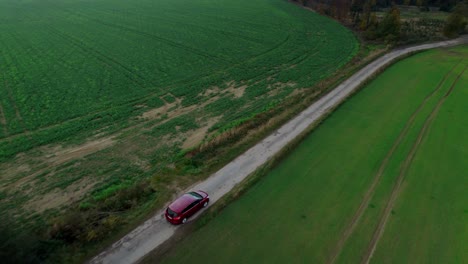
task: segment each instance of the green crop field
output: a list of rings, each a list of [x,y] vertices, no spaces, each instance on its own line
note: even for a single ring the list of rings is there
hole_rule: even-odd
[[[141,0],[130,3],[126,1],[73,1],[65,0],[24,2],[0,0],[1,55],[0,148],[0,161],[39,145],[67,138],[77,133],[96,130],[118,122],[127,122],[147,111],[177,101],[182,108],[207,102],[204,108],[206,114],[219,115],[221,111],[226,112],[216,127],[222,127],[237,119],[248,117],[267,108],[299,87],[308,87],[332,73],[351,58],[356,50],[357,44],[352,34],[337,23],[280,0],[234,1]],[[206,94],[207,90],[216,86],[223,90],[229,86],[235,87],[248,86],[241,99],[218,92]],[[215,103],[208,100],[216,95],[221,96]]]
[[[468,214],[466,188],[468,184],[468,123],[466,103],[468,99],[468,45],[456,48],[435,50],[420,53],[393,65],[340,107],[305,139],[297,148],[242,196],[224,209],[213,219],[184,239],[163,255],[163,263],[364,263],[368,260],[372,263],[466,263],[468,259]]]
[[[0,211],[8,220],[7,230],[29,230],[45,241],[53,240],[54,245],[95,242],[100,241],[121,226],[141,219],[170,199],[174,193],[203,177],[232,158],[254,142],[240,142],[242,126],[260,126],[288,110],[285,101],[305,97],[312,98],[325,89],[320,82],[335,75],[359,51],[359,44],[353,33],[335,21],[304,9],[285,0],[134,0],[46,0],[0,0]],[[213,153],[217,146],[226,147],[226,156],[216,153],[211,160],[200,155],[196,159],[188,155],[201,146]],[[237,130],[237,139],[231,139]]]

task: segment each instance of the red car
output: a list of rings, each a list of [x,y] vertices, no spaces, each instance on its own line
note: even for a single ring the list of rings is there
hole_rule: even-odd
[[[173,224],[180,224],[186,223],[187,219],[198,211],[202,208],[207,206],[209,202],[209,196],[206,192],[202,191],[192,191],[194,192],[189,192],[183,195],[169,205],[170,206],[166,209],[165,216],[168,221]]]

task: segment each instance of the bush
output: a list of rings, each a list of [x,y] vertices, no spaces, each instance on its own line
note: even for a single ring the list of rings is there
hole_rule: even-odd
[[[400,12],[398,8],[394,6],[390,10],[386,15],[382,22],[379,25],[377,30],[379,36],[384,38],[388,41],[392,41],[393,42],[399,38],[400,34],[401,25],[400,18]]]
[[[18,231],[20,230],[12,230],[10,225],[7,220],[3,219],[0,225],[0,258],[3,263],[39,263],[43,262],[54,247],[54,244],[40,239],[38,235],[26,230]]]
[[[75,210],[53,220],[52,225],[49,231],[49,239],[59,240],[66,244],[83,243],[101,240],[116,228],[122,222],[118,214],[130,209],[136,206],[150,195],[154,193],[154,190],[149,183],[149,181],[145,180],[131,187],[117,191],[114,195],[98,202],[94,205],[89,202],[84,202],[77,206]]]
[[[77,211],[75,212],[69,213],[64,216],[59,218],[55,220],[49,233],[51,239],[60,240],[67,244],[71,244],[77,241],[83,240],[85,230],[89,223],[92,215],[88,212],[81,212]]]
[[[432,40],[443,40],[442,32],[445,24],[442,20],[427,18],[421,18],[419,19],[406,20],[402,25],[401,32],[400,43],[411,43]]]
[[[101,210],[114,212],[117,211],[122,211],[130,209],[136,206],[142,200],[155,192],[151,186],[148,181],[143,181],[128,188],[117,191],[114,195],[104,200],[98,207]]]
[[[464,32],[465,28],[467,24],[466,18],[468,11],[467,5],[461,2],[455,7],[455,8],[454,12],[447,18],[447,21],[443,31],[444,31],[444,35],[448,37],[455,37]]]

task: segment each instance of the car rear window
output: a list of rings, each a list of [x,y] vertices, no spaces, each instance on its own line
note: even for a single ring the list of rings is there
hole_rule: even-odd
[[[169,216],[174,217],[178,216],[177,215],[177,213],[173,211],[169,208],[167,208],[167,212]]]
[[[203,197],[199,194],[195,192],[189,192],[189,194],[193,196],[198,200],[199,199],[203,199]]]

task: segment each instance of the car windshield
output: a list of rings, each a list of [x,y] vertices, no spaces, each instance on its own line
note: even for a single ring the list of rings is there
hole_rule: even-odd
[[[172,217],[176,217],[177,215],[177,213],[176,213],[169,208],[167,210],[168,215]]]
[[[192,195],[193,196],[198,200],[199,199],[203,199],[203,197],[199,194],[195,192],[189,192],[188,194]]]

